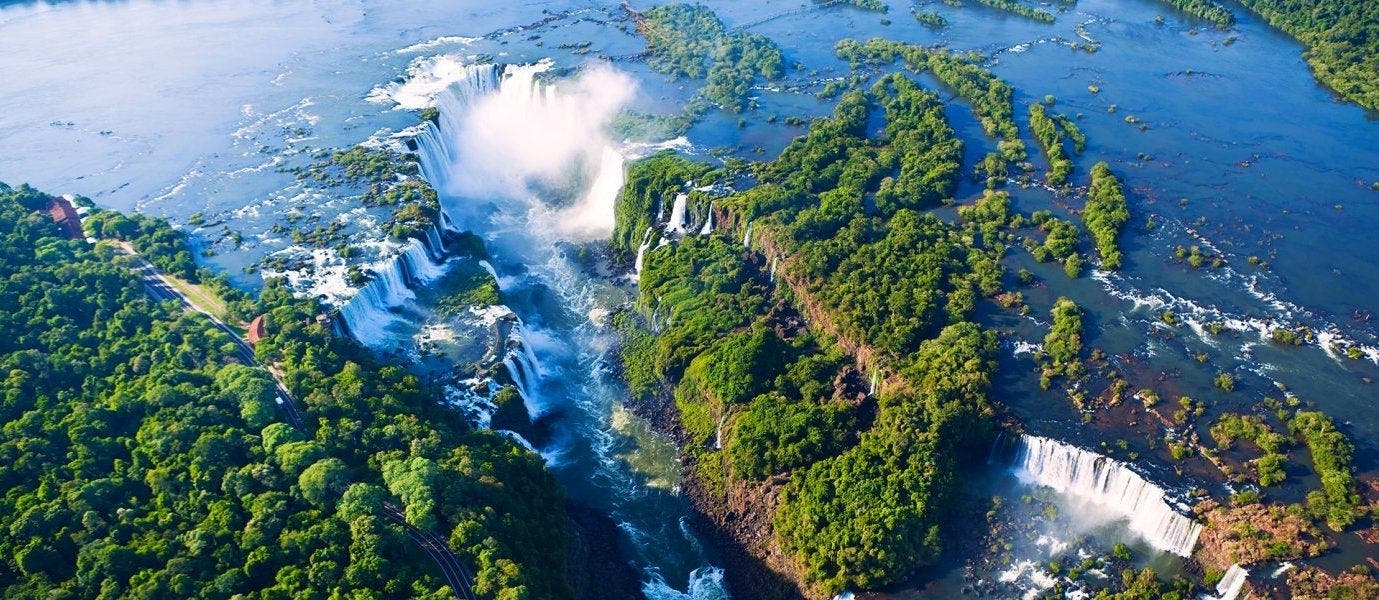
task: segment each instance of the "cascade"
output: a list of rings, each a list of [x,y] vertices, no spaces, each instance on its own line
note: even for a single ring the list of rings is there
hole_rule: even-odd
[[[536,397],[532,395],[536,390],[536,386],[543,373],[541,366],[531,347],[525,340],[522,333],[523,324],[519,320],[509,333],[509,349],[503,363],[515,385],[518,389],[531,414],[537,414],[532,405]]]
[[[483,219],[484,207],[472,208],[465,200],[525,202],[503,207],[502,216],[527,220],[525,229],[520,222],[503,221],[502,226],[518,225],[514,230],[498,229],[498,239],[547,245],[553,237],[572,242],[587,237],[605,238],[611,225],[612,203],[624,180],[623,158],[612,144],[595,145],[603,138],[603,125],[594,113],[605,109],[590,102],[621,105],[624,101],[603,88],[619,88],[620,79],[608,80],[595,77],[569,94],[556,94],[556,86],[536,76],[550,68],[550,62],[536,64],[478,67],[436,94],[435,104],[440,116],[416,139],[425,177],[431,182],[450,211],[439,219],[447,230],[471,218]],[[572,387],[565,379],[584,376],[567,369],[583,357],[567,356],[553,349],[554,364],[547,379],[531,348],[538,332],[525,332],[520,321],[506,335],[507,342],[495,349],[507,374],[528,405],[543,404],[541,394],[550,394],[552,402],[568,402],[574,410],[588,411],[584,403],[605,397],[597,368],[586,386]],[[640,547],[648,539],[645,591],[649,598],[686,597],[668,586],[659,574],[665,563],[656,553],[666,546],[678,551],[676,539],[654,539],[659,522],[644,526],[634,512],[629,512],[629,522],[620,524]],[[704,566],[689,573],[689,596],[698,599],[725,599],[722,570]],[[623,464],[605,449],[601,431],[593,431],[589,441],[597,474],[607,474],[620,483]],[[573,167],[582,170],[575,182],[588,192],[551,206],[543,194],[552,184],[559,190]],[[533,277],[543,278],[559,294],[581,282],[565,280],[565,273],[543,274],[543,269],[560,270],[564,265],[533,263]],[[552,338],[575,345],[592,343],[580,329],[565,330],[563,324],[553,324]],[[665,220],[658,217],[654,230],[645,231],[635,264],[640,269]],[[581,449],[583,431],[573,430],[571,447]],[[525,278],[510,281],[520,291],[528,285]],[[614,503],[633,502],[619,492]],[[482,235],[484,221],[473,224]],[[671,212],[667,202],[658,211]],[[480,263],[496,277],[491,265]],[[539,316],[545,308],[532,307]]]
[[[773,257],[770,264],[768,276],[771,283],[775,283],[776,273],[778,265],[778,257]]]
[[[528,451],[539,455],[539,451],[527,440],[520,434],[514,431],[498,429],[500,430],[493,430],[499,434],[509,438]]]
[[[443,189],[446,183],[450,165],[458,158],[458,150],[451,141],[453,135],[446,132],[457,132],[463,130],[457,119],[464,114],[464,108],[476,99],[499,88],[505,69],[494,64],[469,64],[462,67],[462,74],[435,97],[436,107],[441,112],[435,121],[426,121],[425,129],[417,138],[418,144],[424,151],[418,152],[423,177],[437,189]],[[442,224],[453,231],[455,226],[442,209]]]
[[[531,398],[532,389],[529,371],[524,369],[520,360],[521,354],[513,352],[509,352],[502,363],[506,369],[514,385],[524,399]]]
[[[638,250],[634,263],[634,271],[639,274],[642,270],[644,263],[644,256],[651,242],[652,227],[648,227],[644,233],[643,238]]]
[[[720,450],[723,448],[722,441],[723,427],[725,422],[726,414],[721,416],[717,423],[714,442],[713,445],[713,449]]]
[[[877,389],[879,374],[876,370],[871,375],[869,396],[875,396]]]
[[[686,232],[686,212],[688,195],[684,193],[678,193],[675,198],[666,231],[670,233],[678,233],[682,234]]]
[[[404,263],[400,256],[386,262],[382,269],[375,267],[375,278],[362,287],[355,296],[340,307],[341,318],[350,334],[358,341],[368,346],[377,346],[386,341],[387,328],[398,318],[390,312],[393,307],[399,306],[416,297],[407,284]]]
[[[499,281],[498,275],[495,269],[492,265],[488,260],[480,260],[479,265],[486,270],[495,281]]]
[[[699,235],[704,236],[711,234],[713,227],[713,204],[711,201],[706,219],[706,220],[699,234]]]
[[[1017,476],[1024,482],[1046,486],[1112,511],[1129,520],[1130,529],[1143,537],[1157,549],[1184,556],[1190,556],[1203,527],[1169,505],[1165,490],[1146,480],[1124,463],[1056,440],[1037,436],[1023,435],[1014,465]]]
[[[1201,595],[1202,600],[1235,600],[1239,595],[1247,581],[1249,572],[1238,564],[1233,564],[1226,572],[1217,585],[1215,594],[1205,594]]]
[[[990,450],[986,464],[990,465],[993,464],[997,451],[1004,436],[1005,431],[1001,429],[996,437]]]
[[[366,285],[352,298],[340,307],[340,320],[348,334],[367,346],[375,346],[381,343],[387,335],[387,327],[397,318],[388,311],[388,307],[375,281]]]
[[[435,224],[425,228],[423,232],[424,236],[421,240],[429,257],[436,262],[443,262],[448,254],[438,228]],[[442,223],[446,220],[442,218]]]
[[[366,284],[349,300],[340,307],[340,316],[349,334],[361,343],[375,348],[385,342],[388,336],[387,329],[398,317],[392,313],[392,309],[403,306],[415,298],[412,286],[430,283],[445,273],[445,264],[433,261],[421,239],[412,238],[400,253],[380,265],[374,265],[375,278]]]
[[[412,238],[397,259],[405,266],[405,272],[409,283],[416,285],[426,285],[441,277],[445,272],[445,263],[433,262],[423,243],[418,238]]]
[[[752,227],[753,223],[749,222],[746,227],[743,240],[743,247],[749,247],[751,239]]]

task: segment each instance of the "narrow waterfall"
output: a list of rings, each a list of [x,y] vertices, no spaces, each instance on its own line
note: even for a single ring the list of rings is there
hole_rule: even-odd
[[[771,283],[775,283],[776,279],[776,274],[778,266],[779,258],[774,256],[771,261],[769,268],[768,276]]]
[[[752,228],[753,224],[749,221],[745,229],[743,241],[743,247],[750,247]]]
[[[1169,504],[1164,490],[1145,479],[1122,462],[1049,438],[1023,435],[1014,465],[1017,475],[1023,482],[1047,486],[1112,511],[1129,520],[1131,530],[1142,536],[1155,548],[1183,556],[1190,556],[1202,529],[1202,525],[1179,513]]]
[[[986,464],[989,465],[993,464],[999,448],[1000,448],[1000,444],[1004,437],[1005,430],[1000,430],[994,440],[987,459]]]
[[[1249,572],[1238,564],[1233,564],[1226,572],[1217,585],[1215,594],[1205,594],[1201,595],[1201,600],[1235,600],[1239,595],[1247,581]]]
[[[529,343],[525,339],[523,335],[523,326],[519,320],[513,327],[509,334],[510,345],[503,364],[522,397],[530,414],[537,415],[537,407],[533,405],[536,398],[537,384],[543,374],[541,366]]]
[[[713,229],[713,210],[714,206],[711,201],[708,211],[705,222],[698,235],[705,236],[711,234]]]
[[[678,193],[674,199],[670,217],[666,231],[670,233],[677,233],[681,234],[686,233],[686,214],[688,195],[684,193]]]
[[[644,256],[651,242],[652,227],[648,227],[644,233],[642,241],[637,252],[634,264],[634,270],[638,275],[642,271],[644,263]]]
[[[443,262],[448,254],[437,226],[433,225],[425,228],[421,240],[425,246],[425,249],[430,258],[436,262]]]

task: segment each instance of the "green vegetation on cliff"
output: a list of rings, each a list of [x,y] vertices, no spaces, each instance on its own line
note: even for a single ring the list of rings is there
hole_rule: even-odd
[[[567,528],[560,492],[539,458],[494,433],[465,430],[433,391],[399,368],[382,365],[352,343],[333,337],[313,319],[321,308],[270,283],[252,312],[267,315],[268,335],[254,347],[259,361],[276,366],[290,390],[306,405],[302,431],[278,421],[275,388],[267,370],[241,363],[233,341],[202,316],[147,299],[142,283],[107,241],[94,246],[64,239],[41,208],[47,197],[30,189],[0,187],[0,419],[6,433],[0,444],[0,526],[7,532],[0,544],[0,581],[6,597],[453,598],[435,565],[380,511],[382,501],[398,502],[411,522],[440,531],[476,573],[478,593],[501,599],[570,597],[566,582]],[[155,237],[172,235],[165,222],[151,221]]]
[[[775,537],[801,568],[807,584],[824,591],[873,588],[893,583],[944,550],[962,463],[991,442],[993,409],[986,395],[994,365],[995,337],[967,321],[979,296],[999,291],[998,248],[979,248],[959,227],[924,211],[949,203],[960,168],[961,144],[943,117],[938,97],[899,75],[887,75],[869,90],[846,93],[831,117],[819,119],[772,162],[752,166],[760,185],[716,200],[727,236],[690,237],[647,253],[640,287],[639,314],[620,318],[629,336],[623,351],[625,373],[635,393],[670,393],[687,433],[698,479],[714,494],[725,494],[730,482],[787,478],[773,522]],[[868,138],[865,126],[874,111],[882,111],[887,125],[879,138]],[[630,186],[620,200],[644,215],[651,204]],[[876,394],[868,394],[868,378],[876,380]]]
[[[631,261],[651,228],[659,210],[669,211],[676,194],[682,191],[685,183],[700,179],[710,170],[708,166],[690,161],[670,151],[663,151],[634,163],[629,168],[615,209],[614,230],[609,244],[616,258],[623,262]]]

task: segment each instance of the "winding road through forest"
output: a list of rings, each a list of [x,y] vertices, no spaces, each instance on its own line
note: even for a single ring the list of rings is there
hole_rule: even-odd
[[[200,313],[209,319],[213,325],[228,335],[236,345],[238,357],[245,365],[263,367],[273,378],[277,394],[276,402],[289,424],[300,431],[303,427],[303,418],[294,396],[289,392],[277,373],[258,362],[252,347],[235,328],[228,325],[206,307],[200,305],[179,290],[170,279],[144,258],[127,242],[116,242],[135,261],[133,268],[141,277],[149,296],[158,301],[177,301],[187,309]],[[473,590],[473,577],[441,536],[434,532],[418,529],[406,520],[404,511],[394,504],[384,501],[380,513],[403,529],[411,540],[435,562],[457,597],[463,600],[481,600]]]

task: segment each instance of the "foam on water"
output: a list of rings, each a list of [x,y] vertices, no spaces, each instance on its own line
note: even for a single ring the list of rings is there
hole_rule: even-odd
[[[722,568],[706,567],[691,572],[687,591],[681,592],[670,586],[659,573],[652,573],[650,578],[643,586],[643,592],[647,600],[726,600],[730,598],[724,583],[724,574]]]

